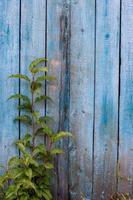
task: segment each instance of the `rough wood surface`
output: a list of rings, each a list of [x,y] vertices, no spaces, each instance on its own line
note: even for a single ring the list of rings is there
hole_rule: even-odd
[[[81,200],[81,196],[88,200],[107,200],[111,193],[115,192],[117,185],[116,168],[119,157],[120,173],[124,180],[118,181],[118,187],[119,191],[133,193],[133,158],[132,154],[133,146],[133,80],[133,24],[133,0],[58,0],[0,0],[0,70],[1,74],[0,79],[0,125],[1,129],[0,146],[0,163],[6,164],[10,156],[17,154],[16,149],[11,146],[12,142],[24,134],[26,130],[24,126],[13,123],[13,119],[18,113],[15,106],[18,102],[10,101],[5,101],[10,94],[21,92],[25,94],[29,94],[26,83],[18,80],[6,80],[9,74],[21,72],[28,75],[28,66],[33,59],[46,56],[49,58],[49,73],[56,76],[58,80],[44,86],[45,92],[53,98],[54,103],[43,103],[42,114],[47,114],[55,118],[54,131],[63,130],[70,130],[74,135],[73,141],[67,139],[57,145],[64,148],[65,154],[55,160],[57,168],[55,169],[56,177],[53,181],[54,200]],[[125,179],[132,177],[129,182]]]
[[[70,199],[75,200],[80,200],[82,196],[87,200],[91,199],[92,189],[92,177],[93,169],[92,171],[93,148],[93,129],[94,107],[94,46],[95,40],[94,36],[95,28],[95,1],[91,0],[85,0],[84,2],[81,0],[72,3],[71,8],[71,54],[70,77],[70,130],[74,135],[74,140],[70,141],[69,150],[70,154],[69,161],[69,187]]]
[[[57,80],[48,84],[47,85],[47,95],[51,97],[52,98],[54,103],[48,102],[47,105],[47,115],[53,117],[54,119],[54,123],[52,123],[54,132],[57,132],[59,129],[59,99],[61,87],[60,80],[61,82],[61,70],[62,66],[61,59],[61,53],[59,48],[60,38],[60,17],[62,9],[61,4],[60,6],[61,1],[48,1],[47,8],[47,56],[49,60],[48,62],[48,66],[49,70],[48,71],[49,75],[55,76]],[[53,183],[53,189],[54,199],[57,200],[58,200],[58,157],[56,157],[55,160],[55,166],[56,166],[54,174]],[[52,25],[55,24],[56,24],[56,26]]]
[[[15,102],[11,100],[7,102],[7,98],[11,95],[18,92],[19,90],[19,82],[14,80],[10,80],[9,81],[8,76],[14,73],[18,73],[19,71],[19,1],[15,0],[3,0],[5,1],[0,1],[0,111],[1,109],[0,116],[0,125],[1,129],[0,138],[0,164],[6,165],[9,158],[17,153],[18,153],[14,147],[13,148],[13,143],[15,139],[18,139],[19,135],[18,127],[18,123],[14,123],[13,120],[18,114],[18,112],[16,109],[16,104],[19,102]]]
[[[119,77],[119,40],[120,6],[120,2],[117,0],[108,1],[108,0],[102,1],[97,1],[96,10],[96,74],[95,107],[95,122],[94,145],[94,183],[93,187],[94,195],[94,200],[103,199],[107,200],[111,193],[116,190],[116,177],[117,155],[117,149],[118,127],[118,93],[119,83],[118,85]]]
[[[45,57],[45,13],[46,7],[45,9],[46,4],[45,0],[23,0],[21,3],[21,73],[29,75],[28,69],[29,65],[34,59],[42,57]],[[23,80],[23,83],[20,83],[20,92],[27,95],[29,94],[29,88],[27,88],[27,84]],[[21,126],[21,136],[24,134],[26,130],[24,126]],[[43,108],[41,107],[42,114],[44,115],[45,111],[45,105]]]
[[[119,154],[120,158],[119,162],[120,166],[120,173],[123,178],[122,180],[119,180],[119,190],[122,192],[129,192],[133,195],[133,1],[131,0],[123,0],[122,3],[122,18],[121,23],[122,21],[121,32],[121,80],[120,101],[120,149]],[[129,177],[130,181],[125,180]]]
[[[69,85],[70,55],[70,5],[69,1],[63,0],[58,0],[56,1],[48,1],[47,9],[48,17],[47,23],[48,25],[48,32],[47,30],[48,35],[47,46],[48,46],[47,53],[48,51],[50,73],[51,73],[57,77],[57,82],[54,83],[48,86],[48,94],[54,99],[55,105],[52,106],[48,106],[47,112],[55,118],[56,124],[54,128],[55,131],[60,130],[69,130]],[[56,160],[57,166],[56,170],[56,174],[55,187],[57,191],[53,192],[55,193],[54,198],[60,200],[68,200],[68,144],[68,140],[64,140],[64,142],[60,142],[59,146],[63,148],[66,153],[62,156],[58,157]],[[53,106],[55,106],[54,110]]]

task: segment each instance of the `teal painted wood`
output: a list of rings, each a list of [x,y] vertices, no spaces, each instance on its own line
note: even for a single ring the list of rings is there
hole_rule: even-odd
[[[62,13],[62,5],[61,0],[56,0],[58,1],[48,1],[47,4],[47,56],[49,60],[48,62],[49,74],[56,77],[57,81],[52,82],[47,85],[47,95],[51,97],[52,98],[54,103],[48,102],[47,103],[47,115],[48,115],[54,118],[53,129],[56,133],[59,129],[59,117],[60,119],[59,112],[59,99],[61,88],[61,75],[62,65],[61,56],[62,54],[59,48],[60,40],[60,17]],[[58,200],[59,185],[58,180],[58,157],[56,157],[55,160],[55,167],[56,165],[53,181],[53,188],[54,200]]]
[[[93,171],[92,167],[93,151],[93,129],[94,107],[94,44],[95,40],[94,36],[95,30],[95,1],[91,0],[86,0],[84,1],[81,0],[77,1],[73,1],[71,8],[71,55],[70,78],[70,130],[74,135],[74,141],[71,141],[69,147],[70,156],[69,159],[69,185],[70,199],[74,200],[77,199],[81,199],[81,196],[84,196],[86,200],[91,199],[92,187],[92,177]]]
[[[9,158],[14,155],[18,153],[14,147],[12,146],[14,141],[14,140],[18,139],[19,133],[18,128],[18,124],[13,122],[13,120],[18,113],[16,109],[16,104],[19,102],[10,101],[6,101],[10,94],[11,95],[18,92],[19,88],[19,86],[18,81],[12,80],[7,79],[10,74],[17,73],[19,72],[19,1],[17,0],[6,0],[0,2],[0,74],[1,72],[0,79],[0,111],[1,109],[0,116],[0,125],[1,129],[0,134],[0,164],[6,165]]]
[[[29,75],[28,68],[30,63],[35,59],[41,57],[45,57],[45,10],[46,2],[43,0],[23,0],[21,3],[21,73]],[[28,95],[29,93],[29,91],[27,87],[27,84],[23,81],[20,86],[21,86],[20,91],[21,89],[21,92]],[[26,129],[22,126],[21,127],[21,135],[25,134]],[[42,114],[44,115],[45,111],[44,112],[45,106],[43,110],[41,107]]]
[[[132,165],[133,161],[132,150],[133,141],[132,137],[133,127],[133,62],[133,39],[132,34],[133,30],[132,22],[133,4],[132,0],[122,0],[121,49],[121,75],[119,71],[120,13],[120,0],[110,0],[96,1],[96,14],[95,12],[95,0],[50,0],[25,0],[21,1],[13,0],[5,0],[0,2],[0,67],[1,71],[0,82],[0,92],[1,96],[0,101],[0,125],[1,129],[0,146],[0,163],[6,164],[8,159],[13,155],[18,154],[17,150],[11,146],[12,142],[20,136],[18,123],[14,123],[13,119],[18,113],[15,105],[19,103],[13,101],[7,102],[8,95],[19,92],[19,80],[7,80],[8,74],[19,73],[28,74],[28,66],[33,59],[47,55],[49,59],[49,73],[56,76],[58,81],[53,82],[47,85],[47,94],[53,98],[54,104],[46,103],[47,114],[55,118],[54,132],[60,129],[73,131],[75,141],[67,140],[58,144],[65,149],[65,154],[55,160],[57,167],[55,171],[56,177],[53,182],[54,200],[76,200],[81,199],[82,192],[85,198],[96,200],[100,199],[104,200],[108,199],[108,195],[115,191],[117,187],[116,168],[118,156],[120,165],[120,175],[125,178],[133,176],[133,169]],[[132,181],[127,182],[122,180],[118,184],[119,191],[133,193],[132,187],[133,183]],[[22,93],[29,94],[26,83],[24,81],[20,83],[20,90]],[[119,111],[119,76],[120,78],[120,114]],[[21,136],[25,133],[26,129],[21,125]],[[42,114],[45,114],[45,104],[42,110]],[[93,198],[91,198],[91,192],[93,192]],[[96,28],[95,25],[95,16],[96,18]],[[119,146],[119,155],[117,151]]]
[[[120,159],[119,158],[120,168],[120,173],[126,180],[126,177],[130,177],[131,180],[133,177],[133,124],[133,1],[131,0],[123,0],[122,3],[122,27],[121,33],[122,31],[121,38],[121,80],[120,101],[120,149],[119,153]],[[119,182],[119,190],[123,192],[129,192],[133,195],[133,180],[130,181],[122,180],[120,181]]]
[[[116,0],[109,1],[105,0],[103,1],[97,1],[96,10],[96,71],[95,106],[95,123],[94,146],[94,183],[93,187],[94,195],[93,200],[103,199],[107,200],[110,194],[116,190],[116,176],[117,154],[117,147],[118,125],[118,107],[119,69],[119,39],[120,5],[120,1]]]
[[[53,84],[48,86],[48,94],[54,99],[55,105],[51,106],[48,105],[48,109],[47,112],[55,118],[55,122],[56,124],[54,128],[55,131],[60,130],[68,130],[69,122],[69,84],[70,52],[70,5],[69,1],[63,0],[58,0],[56,1],[48,1],[48,11],[47,9],[48,15],[48,56],[50,60],[50,72],[57,77],[58,83],[57,82]],[[64,148],[65,154],[61,156],[56,159],[57,166],[56,171],[56,177],[54,185],[55,192],[54,198],[60,200],[67,200],[68,198],[68,160],[68,140],[63,141],[65,142],[60,142],[59,146]],[[52,107],[55,106],[55,108]]]

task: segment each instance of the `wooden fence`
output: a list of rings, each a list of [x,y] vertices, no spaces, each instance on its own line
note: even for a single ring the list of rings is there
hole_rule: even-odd
[[[7,79],[8,75],[15,73],[28,73],[27,69],[30,62],[35,58],[47,56],[50,62],[49,67],[49,72],[56,76],[59,82],[55,84],[47,85],[47,92],[54,100],[54,105],[48,105],[44,106],[44,110],[51,116],[55,117],[56,124],[54,128],[56,130],[60,129],[69,130],[74,134],[74,141],[66,140],[60,144],[65,150],[66,154],[57,159],[57,167],[56,171],[57,177],[54,183],[54,196],[55,200],[80,200],[83,194],[86,200],[108,200],[108,195],[117,190],[124,192],[128,192],[133,193],[133,85],[133,0],[0,0],[0,130],[0,163],[6,164],[9,157],[18,153],[16,149],[12,146],[12,142],[23,135],[23,127],[13,122],[13,118],[18,114],[14,102],[7,101],[8,96],[14,93],[22,92],[27,93],[27,89],[21,81],[12,81]],[[118,166],[120,170],[121,181],[116,175]],[[126,181],[126,177],[131,177],[130,181]]]

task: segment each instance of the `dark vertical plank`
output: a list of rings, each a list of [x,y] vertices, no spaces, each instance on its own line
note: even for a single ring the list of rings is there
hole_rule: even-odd
[[[70,152],[69,165],[69,185],[70,199],[75,200],[75,199],[80,200],[82,196],[87,200],[92,199],[91,195],[92,189],[92,177],[93,169],[92,171],[93,147],[93,129],[94,107],[94,44],[95,22],[95,1],[91,0],[86,0],[84,1],[81,0],[77,1],[72,1],[71,12],[71,55],[70,78],[70,130],[74,135],[74,140],[70,142],[69,148]]]
[[[54,101],[54,105],[47,106],[47,114],[51,115],[55,118],[55,122],[54,131],[61,130],[69,130],[69,79],[70,57],[70,2],[66,0],[58,0],[56,1],[52,0],[48,2],[47,8],[48,18],[48,41],[47,45],[48,47],[47,51],[49,60],[49,69],[50,69],[49,73],[56,76],[58,81],[48,86],[47,93],[52,97]],[[56,159],[57,165],[56,173],[56,177],[54,185],[56,191],[54,191],[54,199],[62,200],[68,200],[68,140],[64,140],[66,141],[60,142],[59,146],[63,148],[65,152],[65,154],[61,156]]]
[[[123,179],[119,181],[119,190],[122,192],[128,192],[132,194],[133,194],[133,180],[128,181],[125,179],[133,179],[133,1],[131,0],[123,0],[122,3],[122,14],[121,45],[121,75],[120,106],[120,148],[119,152],[120,160],[119,158],[120,170],[120,174],[123,178]]]
[[[94,200],[103,199],[107,200],[112,192],[116,191],[116,176],[117,154],[117,149],[118,127],[118,99],[119,77],[119,34],[120,12],[120,1],[116,0],[105,0],[101,1],[97,1],[96,10],[96,72],[96,82],[95,105],[95,118],[94,151],[94,196]]]
[[[20,72],[19,71],[19,5],[20,5],[18,0],[3,0],[5,1],[0,1],[0,74],[1,72],[0,79],[0,108],[1,112],[0,113],[0,125],[1,129],[0,138],[0,163],[4,165],[8,163],[7,162],[9,158],[17,153],[16,149],[12,147],[13,142],[19,137],[18,124],[13,122],[13,119],[18,115],[18,111],[16,109],[16,102],[12,101],[6,101],[10,94],[11,95],[15,93],[18,93],[19,89],[19,85],[17,80],[7,80],[8,76],[12,74]]]
[[[21,73],[24,74],[29,74],[28,69],[29,65],[34,59],[42,57],[45,57],[45,19],[46,1],[44,0],[23,0],[21,3]],[[29,96],[29,91],[26,83],[24,83],[24,81],[20,83],[21,89],[20,87],[21,93],[23,93]],[[25,129],[22,125],[21,128],[21,135],[25,134]],[[41,109],[43,115],[45,113],[44,109]]]

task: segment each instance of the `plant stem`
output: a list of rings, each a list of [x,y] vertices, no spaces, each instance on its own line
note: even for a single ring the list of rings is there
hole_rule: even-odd
[[[32,106],[31,104],[32,108],[32,143],[34,148],[35,144],[35,136],[34,138],[35,134],[35,126],[33,114],[34,112],[34,92],[32,89]],[[34,76],[33,74],[32,81],[34,84]]]

